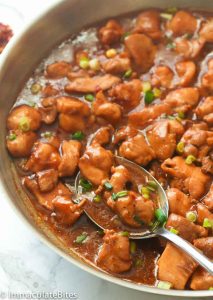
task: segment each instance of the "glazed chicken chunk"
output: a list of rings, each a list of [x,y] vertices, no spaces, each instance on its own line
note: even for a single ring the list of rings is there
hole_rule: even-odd
[[[109,20],[106,25],[100,28],[99,33],[100,41],[105,45],[110,45],[119,41],[121,37],[124,32],[121,26],[117,21],[112,19],[113,20]]]

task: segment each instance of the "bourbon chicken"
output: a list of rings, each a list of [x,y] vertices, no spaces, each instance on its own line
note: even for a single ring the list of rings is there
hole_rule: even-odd
[[[172,7],[162,10],[155,8],[140,11],[133,15],[110,19],[82,30],[60,45],[38,67],[25,85],[7,116],[5,145],[12,158],[20,184],[30,201],[25,201],[34,216],[38,215],[42,228],[48,227],[64,245],[88,263],[120,278],[140,284],[183,290],[207,290],[213,288],[213,276],[201,267],[187,254],[172,244],[157,238],[142,241],[130,239],[130,232],[155,227],[158,223],[189,242],[213,260],[213,130],[213,18],[211,12],[202,12]],[[159,205],[159,195],[156,180],[138,174],[135,164],[147,169],[166,191],[169,205],[168,218]],[[89,213],[105,230],[101,230],[87,218]],[[133,163],[126,166],[124,158]],[[78,193],[74,190],[78,184]]]

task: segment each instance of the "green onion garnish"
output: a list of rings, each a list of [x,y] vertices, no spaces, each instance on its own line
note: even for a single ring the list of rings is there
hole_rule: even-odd
[[[173,16],[171,15],[173,14],[165,13],[161,13],[160,15],[163,19],[170,20],[171,20]]]
[[[83,187],[84,191],[90,191],[92,188],[92,184],[87,180],[83,178],[81,178],[79,182],[79,185]]]
[[[127,70],[124,74],[124,78],[130,78],[132,74],[132,70],[131,69]]]
[[[112,184],[109,182],[105,182],[104,185],[105,189],[109,191],[111,191],[113,188]]]
[[[163,289],[170,289],[172,286],[173,285],[169,282],[163,281],[159,281],[157,285],[158,288]]]
[[[213,290],[213,287],[210,287],[209,290]]]
[[[171,49],[177,48],[176,47],[175,43],[171,42],[169,42],[166,46],[166,48]]]
[[[178,235],[179,231],[174,228],[170,228],[170,232],[175,234]]]
[[[120,232],[121,237],[122,236],[124,236],[128,237],[129,236],[129,232],[125,231],[124,231]]]
[[[86,57],[82,57],[79,62],[79,66],[83,69],[88,69],[89,67],[89,59]]]
[[[155,190],[157,190],[158,186],[156,182],[151,180],[147,182],[147,187],[151,187]]]
[[[180,119],[184,119],[185,117],[185,116],[184,112],[180,112],[182,111],[178,112],[178,116]]]
[[[121,42],[124,42],[125,38],[126,38],[132,33],[128,32],[126,32],[122,35],[121,40]]]
[[[34,85],[33,83],[31,87],[30,90],[31,88],[31,93],[34,94],[38,94],[41,90],[42,88],[40,84],[38,83],[34,83]]]
[[[117,193],[113,193],[112,196],[112,198],[114,201],[118,199],[119,198],[120,198],[124,197],[128,195],[128,191],[121,191]]]
[[[19,122],[19,129],[23,131],[24,132],[26,132],[30,130],[30,122],[28,118],[26,117],[22,117]]]
[[[190,211],[186,213],[186,217],[188,221],[189,220],[191,222],[196,222],[197,218],[197,213],[192,211]]]
[[[94,95],[90,94],[88,94],[84,96],[85,100],[90,101],[88,102],[93,102],[95,98]]]
[[[93,202],[98,203],[102,202],[101,201],[101,196],[99,195],[95,195],[93,198]]]
[[[143,263],[142,259],[136,259],[135,263],[134,264],[136,268],[138,268],[142,266],[143,264]]]
[[[179,10],[175,7],[171,7],[167,9],[166,12],[166,13],[173,14],[174,14]]]
[[[196,162],[196,157],[192,155],[188,155],[186,159],[185,158],[185,163],[189,165],[193,163],[195,160]]]
[[[77,236],[75,242],[79,244],[83,243],[87,237],[88,236],[86,232],[82,233],[81,235]]]
[[[144,100],[146,104],[150,104],[154,101],[155,97],[153,92],[152,91],[148,91],[144,93]]]
[[[82,131],[79,131],[75,132],[75,133],[71,135],[71,138],[74,140],[83,140],[84,138],[84,133]]]
[[[11,133],[8,137],[8,140],[13,141],[15,140],[17,136],[16,135],[15,133]]]
[[[181,141],[177,144],[176,149],[179,153],[183,153],[184,151],[184,145],[185,147],[184,142]]]
[[[41,137],[45,138],[49,138],[52,137],[53,133],[51,132],[47,132],[49,131],[41,133]]]
[[[141,193],[142,195],[145,199],[149,199],[149,198],[150,194],[149,196],[150,192],[150,191],[147,187],[143,186],[141,189]]]
[[[211,220],[207,218],[205,218],[203,222],[203,227],[206,228],[213,228],[213,220]]]
[[[135,242],[131,241],[130,244],[130,250],[131,254],[134,254],[136,251],[136,247],[137,247]]]
[[[156,218],[160,223],[161,224],[165,223],[167,220],[167,218],[164,212],[161,208],[159,208],[155,210],[155,216]]]

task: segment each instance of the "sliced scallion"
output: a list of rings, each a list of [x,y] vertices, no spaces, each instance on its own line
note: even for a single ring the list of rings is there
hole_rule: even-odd
[[[83,232],[81,235],[77,236],[75,241],[76,243],[81,244],[84,242],[88,235],[86,234],[88,233]]]

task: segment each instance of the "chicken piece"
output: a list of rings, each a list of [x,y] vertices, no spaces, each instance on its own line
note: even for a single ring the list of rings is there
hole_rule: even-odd
[[[212,211],[213,209],[213,185],[212,183],[209,191],[206,196],[205,196],[203,200],[204,204],[208,207],[208,209]]]
[[[81,115],[77,114],[76,115],[66,114],[61,113],[59,116],[59,127],[65,131],[69,133],[73,133],[77,131],[84,131],[86,127],[86,123],[84,119]]]
[[[123,57],[115,56],[117,57],[106,60],[102,62],[102,66],[104,70],[106,73],[115,74],[124,74],[127,70],[131,69],[131,65],[130,60],[128,57]]]
[[[112,171],[112,175],[110,181],[110,182],[113,188],[112,191],[115,193],[117,193],[121,191],[126,189],[126,184],[127,182],[131,182],[132,180],[131,176],[127,168],[121,165],[114,167],[112,167],[111,173]]]
[[[198,203],[197,206],[197,223],[201,225],[202,227],[204,219],[207,218],[210,220],[213,220],[213,214],[209,211],[207,207],[201,203]]]
[[[194,240],[194,246],[201,250],[204,254],[205,255],[211,259],[213,259],[213,237],[203,237],[205,238],[201,238]]]
[[[31,155],[25,165],[25,170],[33,172],[33,173],[41,171],[47,169],[53,169],[57,170],[58,167],[60,163],[60,156],[57,149],[53,146],[47,143],[37,142],[34,147]]]
[[[24,182],[25,187],[33,194],[38,202],[47,209],[49,210],[53,210],[54,206],[53,205],[54,200],[57,200],[58,198],[62,198],[65,200],[70,200],[71,198],[71,193],[69,189],[63,184],[60,182],[58,183],[56,187],[49,192],[46,192],[44,193],[40,191],[37,181],[34,179],[30,179],[29,177],[25,177]]]
[[[59,92],[57,88],[51,84],[49,83],[48,82],[42,90],[42,96],[45,97],[49,97],[56,96]]]
[[[129,126],[126,126],[119,129],[119,130],[115,132],[114,139],[114,144],[117,144],[121,142],[127,140],[125,139],[131,138],[137,135],[139,131],[133,127]]]
[[[161,39],[161,38],[163,34],[162,34],[160,26],[161,26],[160,21],[160,14],[158,11],[154,10],[147,10],[138,15],[138,16],[136,20],[136,25],[134,29],[134,32],[140,33],[144,33],[145,34],[154,40],[158,40]]]
[[[90,77],[89,72],[86,70],[81,69],[77,71],[70,72],[67,74],[67,78],[71,81],[78,78],[86,78]]]
[[[137,79],[135,79],[126,83],[122,83],[117,85],[109,91],[109,95],[112,97],[114,97],[114,101],[115,101],[121,104],[122,106],[123,107],[127,109],[132,109],[136,107],[140,102],[141,96],[141,87],[142,89],[141,81]]]
[[[204,269],[200,267],[198,267],[196,271],[194,273],[191,280],[190,287],[193,290],[207,290],[211,287],[213,286],[213,276]]]
[[[74,140],[70,140],[68,141],[64,140],[62,143],[61,148],[62,158],[61,156],[61,161],[58,167],[59,177],[72,176],[75,172],[77,168],[78,164],[80,158],[81,144],[80,142]]]
[[[124,41],[126,48],[133,60],[136,65],[140,70],[140,71],[145,72],[149,70],[152,66],[154,63],[155,56],[156,52],[156,47],[148,36],[144,35],[145,34],[134,33],[125,38],[125,41]]]
[[[31,131],[25,132],[19,131],[21,130],[17,130],[15,131],[10,133],[7,138],[6,142],[7,148],[10,153],[13,157],[20,158],[26,157],[30,155],[32,148],[37,139],[37,134]],[[10,139],[11,136],[15,137],[12,139]]]
[[[40,190],[42,192],[49,192],[55,188],[58,183],[58,171],[57,171],[53,169],[48,169],[50,170],[39,171],[41,172],[36,173],[37,182]]]
[[[121,80],[120,78],[109,74],[105,74],[107,75],[84,78],[78,78],[73,80],[72,82],[65,86],[65,91],[68,93],[74,93],[72,92],[81,93],[95,93],[99,90],[106,90],[119,83]]]
[[[190,241],[188,242],[194,242],[192,241],[198,238],[208,236],[208,232],[204,227],[197,225],[196,225],[192,222],[181,216],[171,213],[166,224],[166,228],[175,228],[178,232],[179,235],[186,240]]]
[[[131,262],[129,238],[127,236],[123,236],[119,233],[117,233],[112,230],[105,230],[105,234],[103,240],[103,244],[98,254],[97,260],[96,261],[97,265],[101,267],[102,269],[115,273],[121,273],[127,271],[131,268],[132,262]]]
[[[176,52],[183,56],[184,58],[188,59],[192,59],[197,57],[201,52],[205,44],[205,40],[203,38],[195,39],[190,39],[190,40],[184,37],[179,37],[181,38],[176,38],[174,42]]]
[[[68,72],[72,71],[71,70],[71,66],[70,63],[63,61],[59,61],[61,62],[56,62],[51,64],[47,66],[45,72],[45,76],[48,78],[55,79],[59,79],[67,76]]]
[[[149,143],[153,150],[155,154],[155,158],[162,161],[172,156],[176,148],[176,134],[175,132],[171,132],[171,124],[169,120],[164,120],[154,123],[154,124],[152,128],[146,133]],[[183,126],[179,123],[180,122],[173,120],[179,124],[175,126],[183,127],[180,129],[183,134],[184,130]]]
[[[121,106],[115,103],[113,103],[107,100],[103,93],[101,91],[96,95],[96,99],[93,103],[93,112],[96,117],[104,119],[106,122],[112,124],[112,125],[116,125],[121,119],[122,115],[122,111]]]
[[[109,125],[109,126],[102,127],[97,130],[94,135],[92,140],[92,144],[97,144],[102,145],[107,144],[109,143],[111,139],[111,135],[113,130],[113,127]]]
[[[141,134],[137,134],[137,135],[131,138],[131,137],[127,140],[123,142],[119,148],[119,155],[128,159],[140,165],[145,166],[153,159],[155,158],[155,154],[153,150],[149,144],[146,141],[143,135]]]
[[[202,86],[203,87],[209,90],[209,91],[213,91],[213,59],[209,59],[208,64],[207,63],[208,67],[208,68],[207,72],[203,75],[201,80]],[[209,98],[211,98],[210,96]]]
[[[19,129],[25,132],[28,131],[34,131],[38,130],[41,125],[41,115],[39,111],[35,108],[31,107],[27,105],[21,105],[12,109],[12,110],[9,114],[7,120],[7,128],[10,130],[14,130]]]
[[[199,32],[199,36],[205,40],[207,42],[212,43],[213,41],[213,19],[210,19],[206,21],[203,25],[200,31]]]
[[[100,185],[102,181],[107,179],[109,176],[110,171],[113,163],[113,155],[111,151],[107,150],[104,149],[104,148],[97,144],[92,144],[91,146],[87,147],[87,148],[83,156],[80,158],[79,163],[79,167],[82,175],[92,183],[95,185]]]
[[[120,39],[124,32],[122,27],[121,26],[117,21],[112,19],[113,20],[109,20],[106,25],[100,28],[99,33],[99,38],[102,44],[106,45],[110,45],[120,41]]]
[[[154,70],[154,72],[152,76],[151,82],[153,86],[168,88],[168,89],[173,87],[173,80],[174,74],[172,70],[167,66],[162,65],[158,65]]]
[[[173,109],[168,103],[159,103],[161,104],[152,105],[148,107],[143,108],[141,111],[130,113],[128,118],[128,122],[131,126],[139,128],[144,126],[147,122],[155,119],[159,117],[163,114],[167,114],[169,115],[172,113]]]
[[[48,125],[53,124],[57,117],[57,111],[55,103],[55,98],[49,97],[45,98],[41,101],[43,107],[39,107],[39,110],[41,114],[41,119],[44,123]]]
[[[193,88],[189,87],[190,88],[181,88],[170,92],[166,97],[164,101],[164,102],[172,107],[174,112],[187,112],[190,110],[198,103],[199,99],[199,92],[197,88]]]
[[[170,214],[172,213],[185,217],[187,212],[189,211],[192,205],[192,203],[190,197],[185,194],[178,189],[174,188],[171,188],[167,190],[167,195],[169,203],[169,210]]]
[[[195,17],[190,13],[186,11],[181,10],[177,12],[172,19],[168,24],[168,29],[172,31],[175,36],[180,36],[186,34],[194,34],[197,28],[197,21]]]
[[[165,160],[161,166],[164,172],[173,177],[173,179],[171,182],[171,186],[173,187],[177,187],[176,184],[176,179],[180,180],[182,185],[182,190],[185,192],[189,192],[189,193],[192,198],[199,199],[205,194],[206,190],[207,187],[210,182],[210,177],[204,174],[199,167],[197,167],[194,165],[187,165],[182,157],[175,156],[174,158]]]
[[[212,97],[208,97],[196,108],[195,112],[199,119],[201,119],[205,121],[208,125],[213,126],[213,97],[211,96]]]
[[[73,97],[63,96],[61,97],[59,97],[56,99],[57,103],[57,110],[59,113],[68,114],[79,114],[83,116],[89,116],[90,112],[90,108],[89,107],[86,103],[81,101],[78,99]]]
[[[60,196],[56,198],[55,198],[52,203],[54,212],[54,217],[58,223],[68,226],[72,225],[79,219],[82,214],[84,210],[84,206],[86,202],[86,199],[80,200],[82,201],[78,204],[75,204],[70,200],[65,197],[61,196]]]
[[[196,268],[198,264],[192,259],[192,257],[183,252],[183,251],[172,244],[171,243],[167,243],[167,245],[164,251],[158,261],[158,279],[163,281],[167,281],[171,283],[173,288],[183,290],[188,280],[193,273]]]
[[[213,175],[213,161],[210,156],[205,156],[207,157],[203,157],[201,161],[202,165],[201,169],[203,173],[208,174],[209,174]]]
[[[185,86],[189,86],[193,80],[196,74],[196,66],[194,62],[192,61],[181,61],[176,64],[176,70],[178,74],[179,78],[178,82],[178,86],[185,87]]]
[[[148,171],[150,172],[153,177],[155,177],[155,178],[162,186],[165,190],[167,189],[168,185],[168,180],[165,173],[164,173],[162,169],[159,161],[155,160],[150,163]]]

